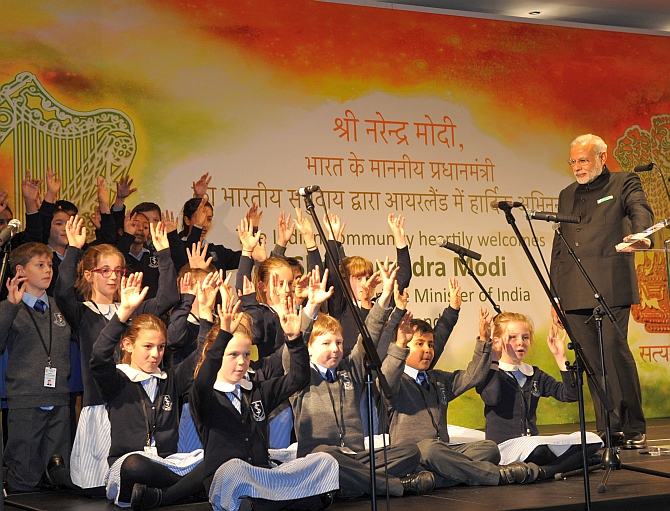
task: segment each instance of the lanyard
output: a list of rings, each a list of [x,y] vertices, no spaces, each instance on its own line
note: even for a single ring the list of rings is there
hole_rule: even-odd
[[[48,367],[51,368],[51,360],[50,355],[52,344],[52,327],[51,312],[50,307],[47,307],[47,310],[44,312],[48,312],[49,318],[49,344],[48,348],[40,330],[30,309],[32,309],[23,301],[24,306],[25,306],[38,334],[44,349],[47,356]]]
[[[432,379],[428,379],[429,389],[427,390],[417,383],[420,388],[420,392],[426,409],[430,417],[433,426],[436,431],[438,441],[441,440],[440,435],[439,427],[436,422],[431,410],[428,404],[425,396],[426,392],[430,395],[430,388],[432,384]],[[439,397],[438,399],[438,410],[439,408]]]
[[[151,446],[151,439],[154,435],[156,429],[157,421],[157,409],[155,409],[153,416],[153,423],[150,423],[146,406],[146,402],[144,398],[147,395],[143,388],[142,383],[136,384],[136,388],[139,394],[140,399],[142,406],[145,422],[147,434],[146,446]],[[156,397],[153,403],[156,403],[158,399],[160,389],[158,387],[157,389]]]
[[[344,438],[344,431],[342,425],[344,422],[343,403],[344,398],[343,393],[343,386],[341,381],[338,377],[337,382],[339,386],[340,409],[339,418],[336,408],[332,392],[330,388],[330,384],[326,381],[326,387],[328,391],[334,416],[340,439],[341,447],[345,447]],[[313,367],[321,376],[321,374],[317,367],[313,363]],[[340,422],[340,417],[342,420],[342,424]]]

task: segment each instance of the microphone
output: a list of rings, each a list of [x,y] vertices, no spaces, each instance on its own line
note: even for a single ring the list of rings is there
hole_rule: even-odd
[[[478,261],[481,259],[482,255],[478,253],[456,244],[450,242],[444,241],[439,246],[446,249],[454,252],[465,257],[469,257],[473,259]]]
[[[492,209],[497,210],[501,210],[507,212],[514,208],[523,206],[523,202],[501,201],[493,201],[490,205]]]
[[[634,172],[638,172],[636,173],[650,171],[654,168],[655,164],[654,162],[650,162],[649,164],[645,165],[641,165],[637,166],[634,168]]]
[[[549,212],[537,211],[530,210],[529,213],[530,218],[534,219],[547,221],[552,222],[575,223],[581,223],[581,216],[577,216],[569,214]]]
[[[11,219],[8,223],[7,227],[0,232],[0,247],[4,246],[15,234],[21,230],[22,225],[20,221],[16,219]]]
[[[298,192],[300,196],[304,196],[309,195],[315,192],[320,190],[320,188],[317,184],[312,186],[308,186],[303,188],[299,188]]]

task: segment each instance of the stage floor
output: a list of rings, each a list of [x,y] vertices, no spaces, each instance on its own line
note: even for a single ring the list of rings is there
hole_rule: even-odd
[[[459,487],[437,490],[427,496],[422,496],[390,499],[390,508],[396,511],[440,511],[444,510],[473,511],[540,510],[552,511],[585,510],[584,482],[581,475],[559,481],[552,480],[530,485],[514,485],[494,487]],[[613,471],[610,476],[605,493],[597,492],[605,471],[597,470],[590,475],[592,510],[656,511],[670,509],[670,479],[627,470]],[[59,492],[45,492],[11,495],[5,499],[5,507],[9,510],[17,509],[47,511],[110,511],[117,508],[105,500],[94,500]],[[670,474],[670,456],[653,457],[636,451],[622,451],[620,457],[623,463]],[[649,445],[670,445],[670,419],[653,419],[648,421],[648,433]],[[336,500],[331,509],[341,511],[364,511],[372,508],[368,498],[351,501]],[[170,511],[205,511],[211,508],[207,502],[185,503],[164,508]],[[541,434],[570,433],[576,429],[575,425],[540,426]],[[386,499],[378,499],[376,507],[380,510],[386,509]],[[593,430],[594,424],[588,424],[586,429]]]

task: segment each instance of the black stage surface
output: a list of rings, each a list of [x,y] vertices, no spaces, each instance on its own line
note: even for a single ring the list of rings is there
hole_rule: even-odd
[[[398,511],[439,511],[443,510],[474,511],[531,510],[558,511],[585,510],[584,495],[584,485],[582,475],[559,481],[552,480],[529,485],[514,485],[494,487],[456,487],[434,491],[431,495],[391,499],[389,508]],[[597,470],[590,475],[592,510],[653,511],[657,510],[670,511],[670,479],[624,470],[612,472],[605,493],[597,493],[604,471]],[[5,506],[8,510],[73,511],[110,511],[117,508],[105,500],[94,500],[61,492],[45,492],[11,495],[5,499]],[[653,457],[636,451],[621,451],[621,462],[670,474],[670,456],[665,455]],[[649,445],[670,446],[670,419],[648,419],[648,431]],[[360,499],[355,501],[336,501],[330,509],[341,511],[366,511],[371,509],[370,499]],[[211,509],[207,502],[183,504],[162,508],[171,511],[205,511]],[[549,434],[573,432],[578,425],[540,426],[540,434]],[[386,499],[378,499],[378,510],[386,510]],[[593,424],[588,424],[586,429],[593,430]]]

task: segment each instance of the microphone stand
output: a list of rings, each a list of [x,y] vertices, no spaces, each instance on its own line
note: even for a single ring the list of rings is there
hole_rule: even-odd
[[[10,246],[11,244],[9,239],[0,249],[2,252],[2,261],[0,267],[0,288],[5,281],[5,277],[9,260]],[[4,492],[5,494],[4,483],[0,487],[0,511],[4,510]],[[4,452],[1,441],[0,443],[0,453]],[[0,423],[0,433],[2,433],[2,426]]]
[[[464,255],[461,251],[457,251],[461,264],[461,265],[465,267],[467,273],[475,282],[491,304],[496,313],[499,314],[502,312],[500,307],[495,302],[490,294],[483,286],[481,282],[476,275],[468,265]]]
[[[583,352],[581,347],[572,334],[562,309],[558,306],[527,245],[517,226],[510,207],[504,208],[506,219],[512,228],[526,256],[551,303],[553,308],[564,327],[571,341],[569,347],[575,351],[576,356],[574,364],[565,364],[575,380],[578,390],[582,459],[582,464],[584,472],[584,489],[586,510],[591,511],[591,501],[588,471],[588,454],[586,444],[586,429],[582,372],[586,371],[587,375],[602,395],[594,373]],[[611,409],[606,395],[603,394],[604,402]]]
[[[330,275],[337,279],[340,287],[344,292],[346,302],[354,318],[362,339],[362,344],[366,355],[365,359],[368,414],[368,421],[369,443],[368,449],[370,462],[370,481],[371,507],[372,511],[377,511],[376,488],[376,466],[374,454],[374,423],[372,401],[372,389],[373,385],[372,372],[376,372],[378,383],[387,399],[391,399],[391,390],[381,370],[381,361],[376,348],[355,304],[342,275],[338,270],[339,262],[328,243],[324,230],[316,214],[314,203],[311,197],[311,191],[304,194],[305,205],[313,220],[323,244],[327,256],[333,270]]]
[[[601,468],[606,469],[598,489],[598,493],[604,493],[611,471],[622,469],[670,478],[670,474],[621,463],[619,456],[619,450],[612,447],[610,414],[615,413],[607,395],[608,390],[604,348],[602,320],[604,316],[608,317],[622,340],[626,341],[627,337],[619,325],[606,302],[593,283],[573,249],[569,245],[562,232],[560,224],[554,229],[590,287],[599,303],[592,315],[587,322],[593,318],[596,322],[601,368],[602,388],[598,387],[598,395],[606,410],[605,419],[606,430],[605,449],[602,458]]]

